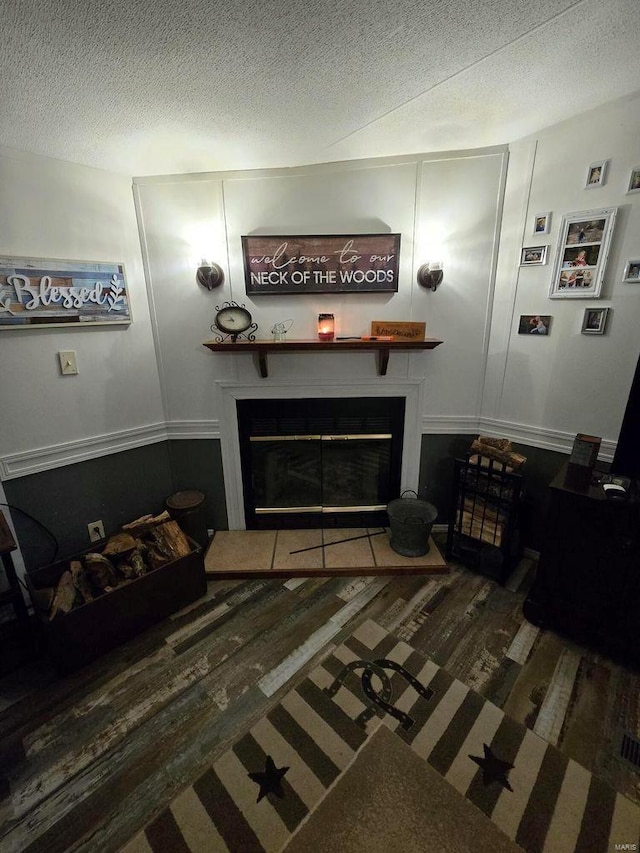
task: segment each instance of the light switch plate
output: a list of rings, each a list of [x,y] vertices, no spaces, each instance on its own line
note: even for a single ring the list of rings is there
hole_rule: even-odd
[[[59,357],[61,373],[64,375],[77,375],[78,373],[76,351],[59,351],[58,355]]]

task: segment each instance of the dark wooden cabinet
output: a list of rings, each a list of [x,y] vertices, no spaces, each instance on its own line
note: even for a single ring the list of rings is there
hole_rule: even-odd
[[[630,662],[640,663],[640,501],[635,483],[626,500],[615,500],[606,497],[600,486],[588,485],[583,489],[570,488],[566,483],[566,465],[550,485],[550,503],[545,540],[534,582],[523,607],[524,616],[533,624],[554,629],[580,642]]]

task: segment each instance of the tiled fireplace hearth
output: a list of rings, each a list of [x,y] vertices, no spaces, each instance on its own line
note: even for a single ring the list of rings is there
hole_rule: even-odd
[[[367,511],[372,524],[381,522],[380,508],[405,489],[417,489],[419,472],[423,380],[405,380],[391,384],[377,379],[372,381],[317,383],[313,384],[283,383],[257,384],[218,382],[221,405],[220,434],[229,526],[231,530],[265,527],[353,526],[357,514],[360,525]],[[295,438],[295,422],[291,419],[301,401],[310,401],[302,406],[312,415],[303,428],[305,435],[319,436],[308,443],[317,449],[310,453],[301,443],[303,463],[308,471],[310,457],[324,456],[328,459],[331,490],[325,489],[325,511],[317,510],[319,491],[311,485],[307,497],[297,485],[265,488],[265,470],[258,474],[258,494],[249,494],[255,481],[248,473],[247,464],[253,459],[279,476],[297,454],[286,449],[289,442],[249,442],[246,425],[240,424],[238,416],[249,411],[258,416],[265,410],[258,429],[267,440],[282,433],[268,428],[284,425],[285,434]],[[345,439],[330,437],[346,435],[342,428],[350,423],[354,430],[351,435],[387,435],[387,426],[393,423],[395,437],[389,441],[374,439],[349,439],[349,451],[345,451]],[[369,473],[359,477],[351,465],[351,457],[362,450]],[[293,495],[293,507],[286,507],[286,513],[270,513],[280,502],[276,495]],[[390,464],[390,479],[387,491],[378,487],[385,475],[387,458]],[[338,479],[342,476],[346,491],[341,496]],[[334,441],[342,446],[329,448]],[[303,509],[296,513],[295,502]]]

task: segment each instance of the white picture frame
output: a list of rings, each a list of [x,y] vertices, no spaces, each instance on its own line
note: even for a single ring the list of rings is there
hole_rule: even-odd
[[[613,207],[565,214],[562,219],[549,293],[549,298],[598,298],[602,288],[615,220],[618,207]]]
[[[623,277],[623,282],[628,283],[640,283],[640,259],[631,259],[626,261]]]
[[[640,193],[640,166],[632,168],[630,175],[629,182],[627,190],[627,194]]]
[[[605,184],[608,168],[609,160],[602,160],[590,164],[587,171],[585,189],[591,189],[603,186]]]
[[[609,307],[586,307],[584,311],[583,321],[581,330],[581,334],[590,335],[603,335],[605,331],[607,319],[609,312]]]
[[[521,253],[520,266],[543,265],[547,263],[548,245],[541,246],[530,246],[522,248]]]
[[[535,235],[545,235],[550,233],[551,212],[546,212],[542,213],[539,213],[534,216],[532,232]]]

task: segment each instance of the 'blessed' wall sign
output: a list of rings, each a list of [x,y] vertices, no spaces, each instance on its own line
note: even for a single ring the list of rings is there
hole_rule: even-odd
[[[396,292],[398,288],[398,273],[400,242],[400,234],[362,234],[358,235],[286,236],[242,236],[246,294],[271,294],[353,292]]]
[[[131,320],[129,297],[123,264],[50,259],[0,257],[0,329],[67,325],[76,323],[84,325],[129,324]]]

